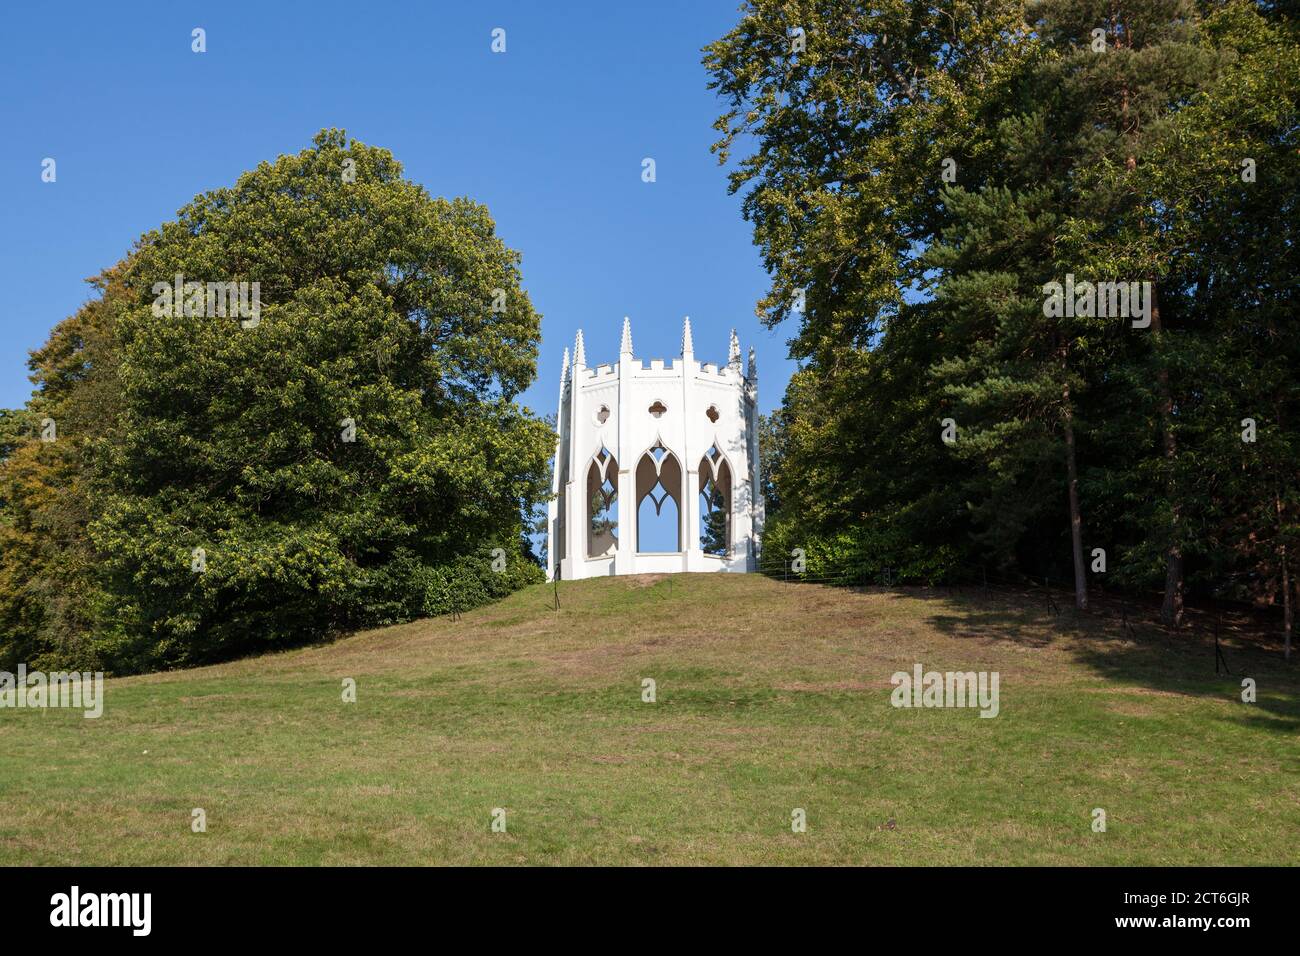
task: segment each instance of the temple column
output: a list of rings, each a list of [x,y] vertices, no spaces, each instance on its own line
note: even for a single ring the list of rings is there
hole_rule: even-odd
[[[618,575],[635,573],[637,547],[635,470],[638,463],[631,458],[638,452],[631,448],[631,395],[635,371],[629,318],[625,316],[621,339],[618,367],[618,458],[619,470],[617,478],[618,545],[616,551],[614,573]]]

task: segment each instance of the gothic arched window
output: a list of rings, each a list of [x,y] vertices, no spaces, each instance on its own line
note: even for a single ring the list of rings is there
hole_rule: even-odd
[[[636,551],[641,552],[678,552],[682,551],[680,509],[683,473],[678,459],[658,441],[644,454],[638,463],[636,471],[637,533]]]
[[[700,498],[700,547],[706,553],[722,556],[731,553],[731,536],[733,501],[731,469],[727,460],[715,445],[710,447],[702,458],[699,466]]]
[[[588,469],[587,482],[588,544],[588,557],[599,557],[613,553],[617,548],[617,512],[615,503],[617,496],[617,462],[608,450],[602,446],[600,453],[594,457]]]

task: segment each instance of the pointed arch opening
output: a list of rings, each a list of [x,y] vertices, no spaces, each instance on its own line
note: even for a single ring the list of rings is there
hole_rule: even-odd
[[[587,556],[595,558],[614,553],[618,548],[617,509],[617,462],[608,449],[602,447],[600,453],[593,458],[588,468],[586,497],[587,505]]]
[[[677,457],[657,439],[655,445],[646,451],[638,462],[635,479],[637,511],[637,551],[644,553],[678,552],[682,550],[680,513],[683,471]]]
[[[723,556],[731,554],[733,499],[733,484],[730,464],[715,444],[709,448],[701,459],[699,467],[700,518],[699,537],[701,550],[708,554]]]

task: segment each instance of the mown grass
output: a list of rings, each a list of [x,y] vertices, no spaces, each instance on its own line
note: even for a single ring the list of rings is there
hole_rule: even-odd
[[[104,716],[94,721],[68,711],[0,710],[0,864],[1285,864],[1296,862],[1300,837],[1300,680],[1274,649],[1228,643],[1235,676],[1215,676],[1213,649],[1199,638],[1144,629],[1128,640],[1111,621],[1050,615],[1029,600],[924,591],[847,591],[736,574],[563,582],[558,613],[549,586],[532,588],[454,622],[443,618],[369,632],[327,645],[213,667],[108,681]],[[890,706],[890,675],[920,662],[928,669],[999,671],[1002,712],[992,720],[957,709],[903,710]],[[1258,681],[1258,702],[1240,701],[1241,672]],[[358,702],[343,703],[340,684],[349,676],[357,681]],[[206,810],[208,832],[191,833],[191,810]],[[791,833],[791,811],[806,809],[807,833]],[[506,809],[507,833],[491,832],[491,812]],[[657,702],[642,703],[641,680],[657,681]],[[1092,832],[1092,810],[1107,813],[1107,832]]]

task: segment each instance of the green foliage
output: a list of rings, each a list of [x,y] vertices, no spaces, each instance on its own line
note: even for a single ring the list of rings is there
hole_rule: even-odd
[[[493,571],[491,558],[480,555],[465,556],[449,564],[424,570],[422,579],[425,587],[421,611],[426,617],[470,610],[506,596],[523,587],[545,581],[545,572],[540,566],[515,554],[508,559],[503,571]]]
[[[95,642],[95,611],[104,601],[97,577],[97,562],[86,533],[98,476],[92,465],[94,439],[99,428],[117,413],[113,323],[124,297],[120,264],[90,281],[100,295],[55,327],[46,345],[32,353],[28,364],[38,388],[25,409],[5,418],[3,455],[0,459],[0,667],[11,670],[21,661],[45,670],[106,666]],[[58,438],[50,443],[40,441],[43,420],[53,420]]]
[[[774,487],[764,552],[783,539],[860,567],[851,542],[868,541],[901,567],[909,545],[967,564],[1061,577],[1095,546],[1107,549],[1109,581],[1137,590],[1164,587],[1170,599],[1184,588],[1267,603],[1289,601],[1300,527],[1299,348],[1289,329],[1295,315],[1300,183],[1300,38],[1289,6],[1145,0],[1119,7],[1096,0],[971,5],[751,0],[736,28],[704,51],[714,85],[727,99],[718,152],[754,143],[730,173],[773,281],[758,310],[773,326],[792,317],[797,290],[807,301],[791,349],[802,362],[772,423],[767,477]],[[1151,281],[1155,296],[1151,328],[1134,330],[1126,319],[1044,314],[1042,285],[1070,273],[1085,281]],[[942,418],[955,419],[959,440],[946,447],[938,438]],[[1257,442],[1241,442],[1242,418],[1259,422]],[[806,51],[792,49],[794,27],[806,30]],[[1242,177],[1246,157],[1254,158],[1255,180]],[[1101,28],[1106,47],[1093,49],[1093,31]]]
[[[472,589],[461,565],[494,541],[517,541],[524,514],[546,497],[551,430],[513,398],[534,376],[540,322],[519,282],[518,255],[500,242],[486,209],[466,199],[438,200],[405,179],[392,155],[330,130],[317,135],[313,148],[245,173],[233,186],[199,196],[172,221],[143,237],[132,254],[98,283],[105,296],[59,327],[31,363],[38,386],[29,410],[59,420],[59,442],[39,448],[33,440],[14,449],[0,470],[1,531],[18,547],[0,558],[0,583],[14,582],[0,606],[0,656],[102,666],[121,672],[198,663],[411,618],[429,610],[430,574],[442,569],[466,585],[467,607],[529,577],[519,570]],[[157,295],[179,275],[189,282],[260,282],[260,320],[157,313]],[[52,523],[65,533],[58,539],[41,530]]]
[[[614,514],[613,503],[616,496],[612,493],[608,495],[601,489],[597,489],[589,502],[590,526],[590,535],[594,538],[598,538],[606,534],[612,533],[617,524]]]
[[[708,503],[708,508],[705,512],[704,528],[700,536],[700,546],[705,553],[721,555],[726,553],[728,548],[727,531],[727,518],[725,508],[726,501],[721,492],[710,479],[702,493]]]
[[[934,545],[915,536],[911,516],[899,514],[875,516],[868,522],[821,534],[806,534],[788,513],[782,513],[764,531],[764,569],[771,574],[780,575],[791,566],[795,549],[803,550],[804,574],[811,578],[846,584],[910,583],[930,585],[968,579],[961,561],[961,551],[947,544]]]

